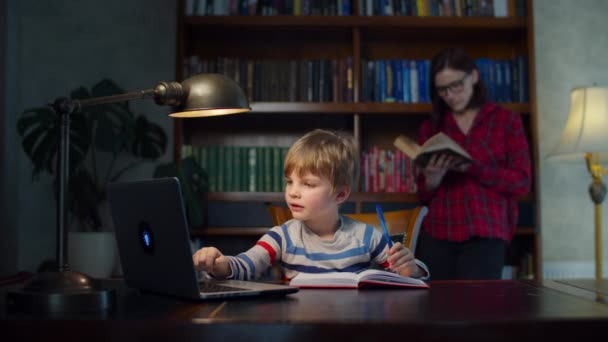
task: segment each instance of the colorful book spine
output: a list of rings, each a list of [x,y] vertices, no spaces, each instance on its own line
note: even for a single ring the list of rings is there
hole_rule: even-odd
[[[249,192],[254,192],[258,191],[257,182],[257,149],[254,147],[247,148],[248,161],[247,165],[248,167],[247,171],[248,177],[248,184],[247,188]]]

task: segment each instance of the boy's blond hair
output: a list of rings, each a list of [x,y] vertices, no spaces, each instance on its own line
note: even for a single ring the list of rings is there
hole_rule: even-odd
[[[338,188],[345,186],[352,190],[356,183],[358,178],[359,168],[359,148],[358,144],[352,135],[344,132],[338,132],[320,129],[315,129],[298,139],[289,149],[285,157],[284,170],[285,176],[288,177],[294,172],[301,177],[305,176],[308,173],[328,179],[334,191]]]

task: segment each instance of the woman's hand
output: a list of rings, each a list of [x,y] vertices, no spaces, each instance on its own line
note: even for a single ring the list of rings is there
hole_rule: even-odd
[[[457,156],[446,154],[433,154],[430,159],[426,167],[422,170],[425,177],[427,190],[432,190],[438,187],[448,170],[451,170],[462,173],[467,171],[471,166],[471,162],[467,160]]]
[[[425,178],[425,182],[427,190],[432,190],[438,187],[446,173],[450,169],[454,163],[456,157],[446,154],[433,154],[425,168],[422,171]]]

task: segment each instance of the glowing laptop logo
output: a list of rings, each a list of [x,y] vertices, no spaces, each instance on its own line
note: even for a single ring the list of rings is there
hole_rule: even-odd
[[[143,251],[149,254],[153,254],[154,250],[154,237],[150,226],[147,222],[143,221],[138,224],[138,239],[143,247]]]

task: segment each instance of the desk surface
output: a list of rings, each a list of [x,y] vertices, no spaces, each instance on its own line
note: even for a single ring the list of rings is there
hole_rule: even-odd
[[[544,286],[579,297],[594,301],[601,303],[608,304],[608,279],[605,279],[597,281],[594,279],[562,279],[558,280],[545,280],[543,283]]]
[[[119,289],[118,303],[116,311],[100,314],[62,315],[53,318],[0,311],[0,330],[3,334],[26,340],[48,336],[69,336],[75,340],[81,339],[90,341],[92,336],[100,340],[138,339],[186,341],[202,341],[201,337],[227,340],[268,340],[276,337],[309,341],[323,337],[341,340],[375,340],[407,336],[421,340],[512,341],[522,337],[553,338],[608,337],[608,305],[585,299],[547,287],[516,281],[479,281],[475,282],[433,282],[429,290],[390,290],[386,289],[366,290],[319,290],[307,289],[285,297],[246,299],[195,303],[147,294],[140,294],[133,290]]]
[[[554,282],[560,283],[579,288],[585,290],[598,293],[605,295],[608,295],[608,279],[597,280],[593,279],[566,279],[562,280],[557,280]]]

